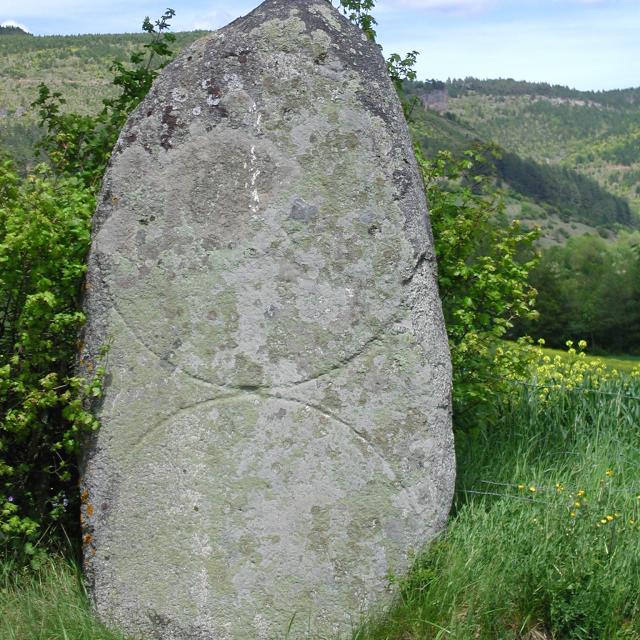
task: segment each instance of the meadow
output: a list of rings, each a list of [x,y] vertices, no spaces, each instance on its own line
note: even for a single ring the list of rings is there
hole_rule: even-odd
[[[396,587],[396,599],[389,609],[370,613],[370,619],[353,633],[353,640],[484,639],[640,639],[640,368],[620,372],[608,362],[582,355],[579,347],[560,354],[536,347],[536,360],[529,381],[514,380],[511,393],[498,395],[491,401],[492,417],[456,434],[459,475],[454,506],[448,527],[415,562],[409,575],[389,577]],[[72,558],[46,556],[37,569],[18,569],[5,561],[0,572],[0,637],[10,640],[123,640],[122,636],[103,629],[92,616],[79,568]]]

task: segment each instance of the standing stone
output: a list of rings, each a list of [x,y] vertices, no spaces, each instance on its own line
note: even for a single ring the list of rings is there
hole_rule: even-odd
[[[454,462],[450,416],[450,363],[435,275],[435,262],[423,190],[402,112],[378,48],[324,0],[268,0],[253,12],[193,44],[161,73],[147,98],[131,116],[114,151],[95,218],[85,305],[88,317],[82,365],[89,376],[107,344],[105,392],[98,411],[101,423],[87,459],[82,493],[86,568],[97,611],[104,622],[149,639],[222,640],[284,638],[330,638],[349,633],[364,611],[388,602],[387,574],[405,572],[413,556],[445,523],[453,490]]]

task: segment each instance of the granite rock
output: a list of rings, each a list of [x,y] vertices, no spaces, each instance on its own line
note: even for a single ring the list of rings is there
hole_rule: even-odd
[[[450,399],[450,361],[436,281],[436,266],[424,194],[403,115],[378,48],[324,0],[268,0],[250,14],[194,43],[163,71],[123,129],[108,168],[95,218],[85,301],[87,318],[80,370],[90,377],[106,344],[104,395],[97,410],[102,425],[89,447],[82,483],[85,567],[100,619],[129,633],[162,640],[259,639],[288,638],[338,637],[349,632],[368,608],[389,602],[388,574],[405,572],[413,556],[445,525],[455,481]]]

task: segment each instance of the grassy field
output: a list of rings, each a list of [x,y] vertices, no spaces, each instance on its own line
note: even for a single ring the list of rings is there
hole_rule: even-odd
[[[426,638],[499,639],[640,639],[640,531],[638,523],[640,498],[640,384],[620,378],[593,386],[588,379],[572,389],[556,389],[541,379],[540,386],[517,386],[511,396],[498,402],[499,418],[466,434],[457,433],[459,478],[454,513],[446,533],[418,560],[411,575],[400,582],[402,590],[395,607],[376,624],[360,632],[360,640],[416,640]]]
[[[0,639],[5,640],[124,640],[124,636],[112,633],[103,628],[92,615],[80,573],[73,562],[60,557],[47,559],[36,572],[19,567],[10,561],[0,563]]]
[[[447,529],[418,560],[409,576],[396,578],[398,595],[393,606],[354,633],[354,640],[490,639],[537,640],[640,639],[640,381],[639,377],[598,374],[598,365],[580,364],[579,370],[567,363],[560,375],[542,367],[532,384],[514,384],[512,393],[495,401],[493,419],[482,421],[469,431],[457,434],[458,480],[454,509]],[[81,579],[73,564],[63,560],[50,560],[36,573],[22,573],[5,564],[0,580],[0,637],[9,640],[123,640],[100,627],[91,617]]]

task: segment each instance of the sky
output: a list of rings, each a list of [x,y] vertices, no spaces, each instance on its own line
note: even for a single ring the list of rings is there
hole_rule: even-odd
[[[560,84],[584,90],[599,90],[640,86],[640,0],[377,0],[373,13],[377,20],[377,39],[386,54],[418,50],[417,74],[419,80],[473,77],[484,78],[511,78]],[[215,29],[248,12],[260,3],[255,0],[164,0],[161,4],[155,0],[0,0],[0,23],[20,24],[37,35],[129,32],[138,30],[145,16],[157,18],[169,4],[177,12],[172,25],[174,30]]]

